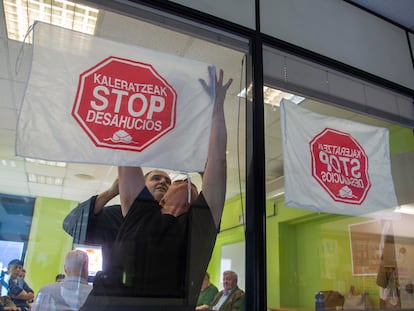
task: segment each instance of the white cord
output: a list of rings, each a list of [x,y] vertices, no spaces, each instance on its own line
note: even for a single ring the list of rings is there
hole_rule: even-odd
[[[190,205],[191,201],[191,176],[188,172],[187,174],[187,178],[188,188],[188,202]]]

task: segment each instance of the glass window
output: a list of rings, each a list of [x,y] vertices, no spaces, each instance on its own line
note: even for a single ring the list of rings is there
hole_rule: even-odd
[[[223,152],[227,158],[227,167],[223,166],[220,176],[228,176],[222,185],[217,177],[215,183],[211,181],[212,171],[217,166],[205,166],[211,173],[193,172],[186,174],[176,170],[152,167],[143,167],[148,191],[141,193],[140,200],[147,202],[151,197],[156,198],[155,192],[175,187],[177,193],[182,193],[182,180],[189,176],[199,191],[203,189],[203,181],[206,177],[208,187],[202,192],[206,202],[200,196],[185,218],[166,211],[168,207],[168,195],[158,197],[163,211],[155,216],[162,219],[161,224],[142,220],[139,229],[131,220],[130,225],[138,231],[134,239],[140,240],[139,246],[133,244],[126,220],[131,218],[132,212],[121,216],[115,181],[118,172],[115,166],[76,164],[71,161],[62,166],[52,167],[49,162],[37,163],[16,158],[19,164],[23,162],[31,179],[28,188],[36,198],[36,202],[28,249],[23,267],[28,271],[28,282],[36,294],[47,284],[53,283],[57,274],[69,274],[65,269],[68,252],[72,249],[82,250],[89,255],[89,285],[93,285],[92,295],[98,297],[90,304],[95,307],[100,304],[117,309],[128,305],[161,306],[176,305],[191,309],[196,304],[204,273],[208,271],[212,283],[220,290],[226,286],[222,283],[225,270],[234,270],[238,275],[240,287],[244,287],[244,247],[239,247],[244,241],[244,167],[244,98],[239,95],[244,86],[246,66],[244,61],[248,46],[247,40],[221,31],[181,20],[163,13],[135,6],[125,5],[115,11],[104,7],[97,7],[96,24],[94,30],[94,37],[139,47],[162,54],[206,64],[206,77],[208,64],[215,65],[218,78],[221,68],[224,72],[223,85],[231,78],[233,81],[228,89],[224,104],[224,118],[227,130],[227,142],[223,141],[224,135],[213,137],[213,143],[222,142],[227,143]],[[225,200],[223,212],[211,215],[207,206],[218,206],[216,200],[222,192]],[[238,261],[227,260],[224,250],[234,245],[238,248]],[[70,52],[82,57],[82,51],[88,47],[86,42],[81,38]],[[188,127],[186,134],[190,137],[199,124],[194,123]],[[28,76],[30,66],[25,67],[25,57],[20,73]],[[147,239],[141,230],[145,225],[152,235]],[[216,162],[218,167],[221,158],[212,154],[208,159]],[[55,48],[68,44],[58,37]],[[164,228],[173,228],[170,237],[163,233]],[[118,206],[107,213],[104,206]],[[181,65],[178,61],[170,64],[172,69]],[[108,51],[108,56],[116,56],[117,50]],[[165,256],[164,248],[171,250],[171,256]],[[159,185],[151,188],[146,181]],[[191,98],[195,106],[199,98]],[[175,260],[179,269],[172,268]],[[70,282],[67,275],[62,283]],[[210,193],[219,193],[218,197],[213,197]],[[216,241],[217,224],[220,228]],[[206,130],[204,137],[209,137],[210,133]],[[102,266],[103,272],[96,272]],[[108,195],[103,200],[101,194]],[[171,280],[168,288],[166,280]],[[35,308],[40,305],[35,301]]]
[[[347,309],[392,308],[396,307],[413,308],[414,298],[412,287],[414,276],[414,265],[406,258],[410,257],[414,234],[409,224],[413,221],[411,210],[414,197],[406,191],[406,184],[412,185],[412,178],[407,178],[407,171],[413,172],[414,141],[412,130],[394,122],[376,118],[357,111],[358,105],[348,105],[348,110],[341,107],[344,103],[338,96],[335,103],[334,94],[325,93],[329,88],[319,83],[318,74],[313,74],[314,80],[310,79],[305,68],[302,72],[300,66],[290,67],[279,58],[270,56],[278,54],[275,50],[265,53],[265,132],[266,154],[267,234],[267,283],[268,287],[267,304],[270,310],[290,309],[315,310],[317,299],[321,298],[326,307],[338,310]],[[393,176],[383,177],[391,187],[395,187],[396,204],[370,214],[362,212],[360,206],[374,209],[390,199],[387,194],[390,188],[386,189],[374,198],[370,206],[356,203],[357,193],[350,180],[352,173],[345,170],[351,158],[342,152],[330,153],[325,147],[333,148],[341,143],[338,137],[329,141],[319,140],[327,132],[315,132],[316,139],[304,140],[305,147],[296,153],[290,152],[295,148],[284,145],[288,139],[294,140],[296,145],[301,145],[302,132],[308,132],[313,125],[298,117],[304,110],[317,117],[313,123],[323,127],[327,120],[335,116],[338,128],[342,119],[356,122],[349,130],[350,134],[358,128],[358,124],[388,129],[389,135],[389,145],[384,154],[390,153],[390,167]],[[348,209],[331,210],[344,198],[330,188],[329,182],[341,184],[341,189],[348,185],[353,192],[348,194],[346,200],[351,200]],[[366,187],[367,183],[371,183],[369,191],[377,187],[372,173],[369,181],[358,175],[360,189]],[[309,175],[314,182],[291,184],[287,179],[296,174],[302,177],[307,179]],[[319,161],[325,162],[325,178],[318,178]],[[318,142],[319,158],[312,158],[312,143]],[[371,134],[360,147],[365,148],[370,144],[374,144],[375,135]],[[331,204],[327,204],[317,187],[327,194]],[[303,76],[303,84],[299,79],[289,80],[292,70],[295,77]],[[285,107],[281,112],[280,98],[286,98]],[[382,140],[373,154],[382,153],[380,147]],[[299,118],[286,120],[289,113]],[[329,74],[325,74],[325,84],[329,84]],[[328,178],[328,174],[335,175],[337,179]],[[385,168],[376,172],[382,174],[386,172]],[[348,84],[350,93],[353,88]],[[392,112],[389,117],[393,121]]]

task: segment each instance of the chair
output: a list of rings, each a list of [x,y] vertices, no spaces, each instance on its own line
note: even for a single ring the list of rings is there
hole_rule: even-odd
[[[342,309],[345,299],[345,297],[340,293],[336,291],[330,290],[324,290],[326,291],[321,291],[324,295],[325,310],[336,310],[338,306]]]

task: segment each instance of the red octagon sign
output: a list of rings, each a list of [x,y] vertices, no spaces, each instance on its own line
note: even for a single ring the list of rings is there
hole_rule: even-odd
[[[72,112],[74,118],[87,134],[97,147],[103,147],[123,150],[142,151],[174,128],[176,120],[176,105],[177,95],[175,91],[161,75],[149,64],[119,58],[111,56],[81,74],[79,80],[77,92]]]
[[[326,128],[313,138],[310,143],[310,147],[312,162],[312,175],[331,197],[334,201],[360,205],[364,201],[371,186],[368,171],[368,158],[360,144],[349,134],[332,129]]]

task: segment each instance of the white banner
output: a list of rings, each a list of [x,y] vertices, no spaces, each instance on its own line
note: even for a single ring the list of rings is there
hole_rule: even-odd
[[[214,86],[209,95],[198,79],[209,81],[208,64],[138,47],[115,42],[47,24],[36,22],[34,26],[32,66],[18,122],[16,145],[16,154],[20,156],[57,161],[117,165],[141,166],[171,169],[185,172],[203,171],[205,166],[215,94]]]
[[[283,150],[285,186],[285,206],[301,208],[321,212],[351,215],[360,215],[375,216],[377,211],[391,211],[397,206],[397,202],[391,173],[389,149],[389,129],[366,125],[352,121],[317,114],[286,100],[282,100],[280,108],[283,145]]]

